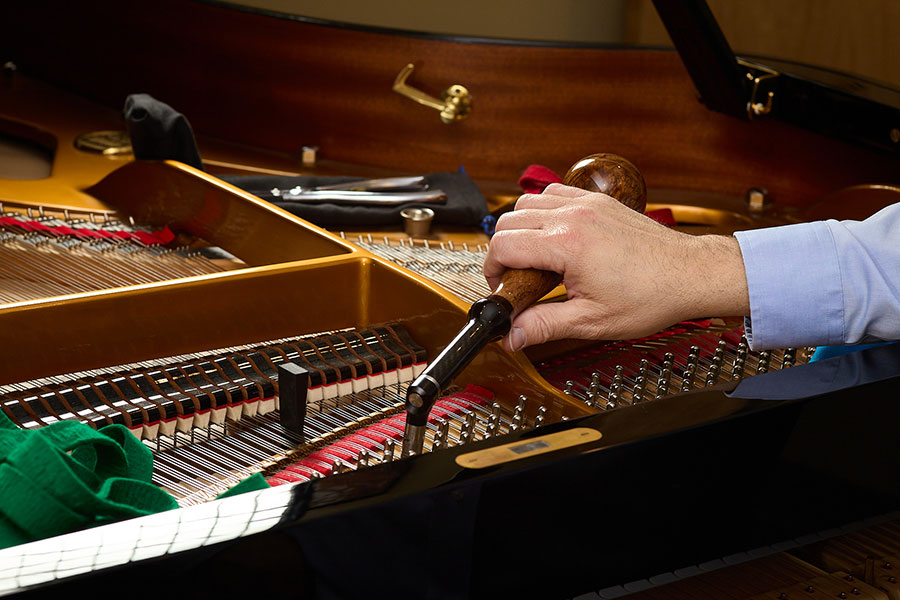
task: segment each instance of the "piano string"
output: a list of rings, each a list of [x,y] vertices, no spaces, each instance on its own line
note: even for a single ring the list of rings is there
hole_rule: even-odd
[[[108,213],[87,212],[76,216],[67,211],[61,212],[29,207],[22,211],[6,210],[0,202],[0,304],[148,283],[219,272],[225,268],[196,251],[164,247],[173,237],[169,231],[156,232],[124,223]]]

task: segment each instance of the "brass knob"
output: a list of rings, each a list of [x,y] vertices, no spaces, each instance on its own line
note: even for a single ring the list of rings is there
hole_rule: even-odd
[[[465,118],[472,110],[472,98],[470,93],[464,86],[457,84],[452,85],[443,91],[440,100],[426,93],[407,84],[407,80],[414,70],[414,66],[411,62],[403,68],[396,78],[392,90],[419,103],[439,111],[441,122],[450,123]]]

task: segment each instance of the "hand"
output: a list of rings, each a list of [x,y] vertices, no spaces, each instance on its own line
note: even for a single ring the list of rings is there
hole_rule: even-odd
[[[537,268],[563,274],[568,300],[535,305],[515,317],[510,333],[503,341],[509,351],[555,339],[626,339],[648,335],[679,321],[699,317],[749,314],[749,303],[746,279],[738,242],[729,236],[693,236],[670,229],[628,208],[609,196],[553,183],[540,195],[522,195],[513,211],[500,217],[483,268],[490,287],[494,289],[506,268]]]

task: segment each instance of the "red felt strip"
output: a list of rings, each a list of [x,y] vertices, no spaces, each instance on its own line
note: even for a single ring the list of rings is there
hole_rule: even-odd
[[[518,181],[520,188],[526,193],[541,194],[546,187],[552,183],[561,183],[562,179],[553,170],[541,165],[530,165],[524,171]]]
[[[158,241],[158,243],[165,245],[173,241],[176,237],[174,233],[166,226],[159,230],[151,232],[152,234]]]

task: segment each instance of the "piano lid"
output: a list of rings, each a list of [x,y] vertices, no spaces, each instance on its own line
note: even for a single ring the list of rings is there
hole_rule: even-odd
[[[848,74],[795,62],[755,56],[737,56],[726,38],[706,0],[652,0],[699,93],[701,101],[710,109],[746,120],[773,118],[835,138],[891,152],[900,152],[900,91],[887,85]]]

